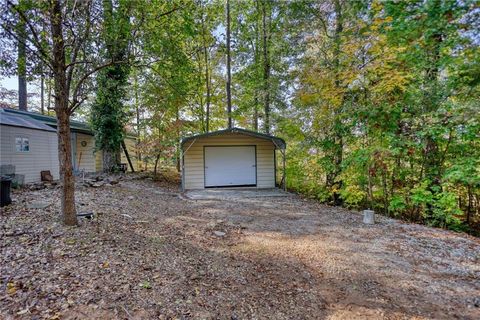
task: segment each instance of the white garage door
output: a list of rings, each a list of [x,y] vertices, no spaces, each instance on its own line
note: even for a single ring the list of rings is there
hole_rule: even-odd
[[[256,185],[256,165],[255,146],[228,146],[224,147],[205,147],[205,187],[235,186],[252,185]]]

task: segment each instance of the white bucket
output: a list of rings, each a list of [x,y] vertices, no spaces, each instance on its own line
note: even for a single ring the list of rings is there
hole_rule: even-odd
[[[364,216],[363,219],[363,223],[368,224],[374,224],[375,222],[375,218],[374,211],[372,210],[364,210],[363,212]]]

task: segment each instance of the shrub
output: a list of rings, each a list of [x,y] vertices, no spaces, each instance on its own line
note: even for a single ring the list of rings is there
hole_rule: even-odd
[[[340,195],[341,197],[344,201],[346,207],[358,209],[359,208],[361,203],[365,201],[367,194],[367,193],[358,186],[356,185],[350,185],[340,190]]]

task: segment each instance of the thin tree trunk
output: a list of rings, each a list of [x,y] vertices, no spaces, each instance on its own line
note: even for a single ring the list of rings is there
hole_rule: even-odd
[[[25,23],[19,21],[18,28],[18,39],[19,37],[18,46],[18,59],[17,63],[18,71],[18,104],[19,110],[27,111],[27,92],[26,69],[26,36]]]
[[[47,112],[51,110],[51,104],[52,90],[52,86],[51,79],[47,79],[50,81],[47,81]]]
[[[468,186],[467,187],[468,201],[467,205],[467,209],[466,222],[469,227],[470,223],[472,207],[472,190],[470,185]]]
[[[157,173],[157,169],[159,160],[161,155],[162,154],[158,153],[155,159],[154,168],[154,177],[156,177]]]
[[[232,117],[231,112],[232,114],[231,92],[231,65],[230,44],[230,40],[231,42],[230,35],[230,2],[231,1],[227,0],[226,4],[227,16],[226,44],[227,50],[227,82],[226,86],[227,100],[227,106],[228,124],[228,128],[232,128]]]
[[[258,110],[258,98],[259,97],[255,96],[254,101],[254,131],[258,132],[258,119],[259,115]],[[255,94],[256,96],[256,93]]]
[[[258,69],[258,65],[260,60],[259,55],[259,47],[260,39],[259,41],[260,34],[259,36],[260,23],[258,18],[259,14],[259,0],[256,0],[255,2],[257,14],[256,15],[255,31],[254,54],[255,76],[257,76]],[[254,131],[258,132],[259,122],[259,107],[258,109],[259,100],[258,96],[259,96],[258,88],[255,84],[254,91]]]
[[[388,213],[388,209],[389,197],[388,192],[387,175],[388,173],[386,167],[387,166],[385,163],[385,168],[383,168],[382,173],[382,180],[383,190],[384,196],[383,194],[384,208],[384,214],[387,215]]]
[[[51,23],[51,30],[53,41],[52,60],[55,88],[54,87],[55,97],[55,110],[57,118],[58,150],[62,188],[61,205],[61,209],[64,223],[71,226],[78,225],[75,207],[75,186],[73,172],[71,152],[70,127],[70,115],[68,107],[68,103],[69,89],[67,84],[64,46],[62,24],[62,13],[60,1],[52,2],[50,15]]]
[[[444,36],[441,30],[437,30],[437,32],[430,34],[428,39],[432,46],[427,49],[428,57],[428,63],[425,70],[427,90],[423,90],[424,94],[423,99],[423,104],[426,112],[435,112],[438,108],[440,100],[439,87],[439,79],[440,69],[439,64],[441,57],[441,48]],[[424,170],[425,176],[429,181],[428,189],[435,195],[441,192],[442,186],[441,182],[443,162],[444,157],[441,156],[437,138],[434,133],[429,132],[425,137],[424,160]],[[434,7],[442,8],[442,3],[438,0],[433,2]],[[428,213],[433,214],[433,208],[430,203],[427,207]],[[439,15],[443,15],[442,11],[438,11]]]
[[[204,19],[202,15],[202,29],[203,49],[204,57],[205,71],[205,75],[206,97],[206,132],[208,133],[210,129],[210,109],[211,95],[209,67],[208,51],[206,37],[205,33],[206,33],[205,19]]]
[[[135,70],[134,77],[134,81],[135,99],[136,119],[137,127],[136,125],[137,133],[137,139],[136,143],[137,149],[137,164],[139,160],[140,162],[142,158],[141,152],[139,150],[138,146],[140,143],[140,137],[141,139],[140,130],[140,108],[139,104],[138,83],[138,75],[136,71]]]
[[[266,0],[262,1],[262,15],[263,37],[263,46],[264,72],[263,76],[264,84],[263,90],[264,100],[264,123],[265,133],[268,134],[270,133],[270,73],[270,69],[269,48],[268,50],[269,43],[269,39],[267,28],[267,19]]]
[[[208,52],[206,47],[204,44],[204,52],[205,72],[206,92],[206,132],[208,133],[210,129],[210,124],[209,126],[210,120],[210,103],[211,97],[210,88],[209,67],[208,56]]]
[[[332,197],[333,203],[340,206],[343,202],[338,191],[343,187],[343,180],[337,180],[341,173],[343,158],[343,134],[342,129],[343,125],[340,119],[343,107],[343,95],[338,106],[333,106],[334,110],[333,112],[334,120],[331,137],[333,144],[331,152],[334,168],[327,175],[327,186],[330,190],[334,190]],[[343,31],[343,25],[342,8],[339,0],[335,0],[334,4],[335,10],[336,26],[334,36],[334,58],[333,63],[335,78],[335,85],[340,92],[341,84],[339,73],[340,73],[340,63],[339,56],[341,52],[341,35]]]
[[[59,155],[61,179],[62,185],[61,210],[63,214],[63,221],[65,224],[70,226],[77,225],[77,220],[75,206],[75,195],[74,197],[75,182],[73,172],[71,148],[71,141],[69,116],[66,110],[59,107],[64,103],[66,103],[63,98],[55,99],[55,104],[59,106],[56,110],[58,126],[57,128],[58,132],[58,141]]]
[[[45,113],[44,100],[44,76],[42,71],[41,78],[40,88],[41,108],[41,114],[43,114]]]
[[[176,166],[177,172],[180,172],[181,170],[180,159],[181,150],[180,139],[180,128],[178,124],[180,120],[180,110],[177,104],[176,117],[176,121],[177,127],[176,125],[177,141],[178,141],[176,145]]]

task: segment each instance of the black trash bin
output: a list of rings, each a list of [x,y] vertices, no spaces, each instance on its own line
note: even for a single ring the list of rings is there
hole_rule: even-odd
[[[4,176],[0,176],[0,207],[3,207],[8,205],[12,203],[11,199],[10,194],[12,178]]]

